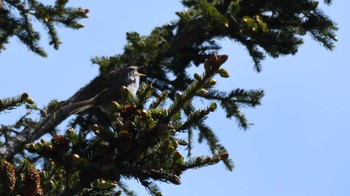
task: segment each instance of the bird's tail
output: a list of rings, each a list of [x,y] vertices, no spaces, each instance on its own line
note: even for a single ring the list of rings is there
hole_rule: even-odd
[[[95,97],[94,96],[93,98],[86,100],[78,102],[72,104],[71,106],[73,109],[70,113],[70,115],[75,114],[81,113],[82,112],[94,106],[95,104]]]

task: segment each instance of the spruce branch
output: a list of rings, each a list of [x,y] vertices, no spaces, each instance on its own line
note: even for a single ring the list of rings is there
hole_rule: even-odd
[[[154,196],[162,196],[162,195],[158,186],[155,184],[145,179],[141,179],[140,181],[143,186],[146,187],[146,188],[151,195]]]
[[[165,91],[164,90],[161,94],[157,95],[156,94],[156,99],[150,104],[149,109],[152,109],[160,107],[164,105],[169,93]]]
[[[239,89],[235,89],[228,93],[224,92],[221,92],[214,89],[210,89],[207,94],[202,96],[203,97],[210,100],[214,100],[219,101],[221,107],[226,111],[226,115],[228,119],[233,117],[237,119],[238,124],[241,128],[245,129],[249,128],[250,123],[248,123],[246,118],[242,112],[240,112],[240,108],[245,107],[255,107],[260,105],[261,104],[261,100],[264,95],[264,91],[260,89],[256,90],[249,90],[241,89],[237,88]]]
[[[28,104],[34,104],[34,100],[32,98],[31,99],[27,93],[22,93],[24,94],[13,97],[0,99],[0,112],[7,110],[10,110],[15,109],[15,108],[27,103]]]
[[[171,119],[182,107],[186,106],[188,102],[190,102],[195,95],[203,95],[207,93],[207,92],[204,88],[209,85],[210,85],[212,77],[216,74],[219,74],[223,77],[226,77],[220,74],[222,74],[221,72],[225,69],[219,67],[227,60],[228,56],[226,55],[217,56],[215,53],[212,53],[209,59],[205,63],[204,65],[205,71],[204,75],[196,77],[199,79],[193,81],[183,93],[178,95],[175,99],[173,104],[169,107],[168,111],[168,115],[167,119]]]
[[[136,196],[136,193],[132,192],[134,191],[129,190],[128,186],[122,181],[118,181],[117,184],[121,189],[123,192],[124,193],[128,196]]]
[[[50,38],[49,44],[54,46],[56,50],[61,43],[56,29],[61,23],[68,28],[76,29],[83,28],[82,24],[77,21],[88,17],[87,13],[90,10],[79,8],[75,8],[67,7],[68,0],[56,0],[54,6],[42,4],[37,0],[28,1],[24,0],[12,1],[14,0],[3,0],[2,5],[0,8],[0,15],[2,19],[0,21],[0,52],[5,48],[5,44],[7,44],[10,37],[15,36],[33,52],[45,58],[47,55],[43,48],[38,45],[41,38],[39,31],[34,28],[34,21],[37,21],[42,24]]]

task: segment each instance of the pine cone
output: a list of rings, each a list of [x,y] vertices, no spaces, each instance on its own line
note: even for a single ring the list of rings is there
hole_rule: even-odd
[[[14,168],[12,164],[6,161],[3,161],[0,165],[0,179],[1,187],[3,191],[3,193],[9,193],[13,191],[14,190],[16,181],[15,172]]]
[[[51,140],[51,141],[53,145],[54,150],[61,153],[66,152],[70,149],[69,148],[70,142],[68,138],[67,138],[63,135],[55,135]]]
[[[27,170],[25,176],[24,195],[29,196],[42,196],[44,195],[43,192],[41,185],[40,176],[37,170],[32,166],[30,166]]]

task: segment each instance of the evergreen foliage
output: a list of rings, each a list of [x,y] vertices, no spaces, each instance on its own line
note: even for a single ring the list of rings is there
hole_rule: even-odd
[[[15,36],[33,52],[41,56],[46,57],[47,55],[43,48],[39,46],[38,42],[40,41],[40,35],[39,31],[35,30],[33,26],[35,21],[40,22],[43,26],[50,38],[49,44],[57,50],[61,42],[57,33],[56,26],[61,25],[68,28],[79,29],[83,27],[83,25],[77,21],[87,17],[88,9],[65,7],[69,0],[56,0],[54,5],[46,5],[36,0],[1,0],[0,9],[0,52],[5,49],[5,44],[7,44],[10,37]]]
[[[303,36],[310,35],[327,49],[331,50],[334,46],[336,26],[318,7],[318,1],[303,0],[291,1],[265,0],[182,0],[183,5],[188,9],[177,12],[179,20],[156,28],[147,36],[142,36],[135,32],[126,33],[127,41],[124,53],[108,57],[96,57],[91,60],[100,67],[100,75],[65,101],[52,100],[45,108],[38,108],[27,93],[11,98],[0,99],[0,112],[13,109],[25,104],[28,112],[12,125],[0,125],[1,144],[0,149],[0,194],[7,193],[11,195],[136,195],[126,185],[127,179],[136,179],[146,188],[151,195],[161,195],[157,182],[180,184],[181,174],[187,170],[203,167],[221,162],[231,171],[234,167],[227,151],[220,143],[213,129],[206,124],[206,118],[220,106],[226,113],[227,118],[235,118],[239,127],[246,129],[251,125],[240,110],[243,107],[255,107],[260,105],[264,92],[260,89],[255,90],[235,89],[225,93],[215,87],[215,77],[227,78],[230,74],[222,67],[229,56],[216,54],[220,48],[219,38],[228,38],[245,46],[254,63],[255,71],[261,71],[261,62],[267,55],[276,58],[282,55],[296,54],[298,48],[303,42]],[[35,53],[45,56],[45,52],[37,45],[41,35],[33,29],[31,18],[35,18],[44,25],[50,37],[50,43],[57,49],[60,42],[54,25],[61,24],[70,28],[77,29],[82,27],[78,20],[87,17],[87,10],[80,8],[66,8],[67,0],[57,0],[54,5],[45,5],[37,1],[4,0],[0,6],[0,45],[3,47],[11,36],[16,36]],[[73,118],[65,131],[55,128],[75,110],[74,103],[90,99],[112,84],[113,79],[118,76],[118,70],[125,65],[139,66],[141,72],[147,74],[135,98],[126,88],[122,89],[123,103],[114,102],[113,111],[109,116],[94,108],[80,113]],[[194,134],[198,134],[198,143],[206,142],[212,154],[199,156],[192,156]],[[190,76],[188,69],[192,66],[201,66],[203,71]],[[199,108],[194,104],[197,99],[205,100],[207,107]],[[50,134],[52,139],[42,139],[43,134]],[[39,113],[39,119],[35,119],[30,114]],[[170,75],[177,76],[173,80]],[[324,3],[331,4],[331,0]]]

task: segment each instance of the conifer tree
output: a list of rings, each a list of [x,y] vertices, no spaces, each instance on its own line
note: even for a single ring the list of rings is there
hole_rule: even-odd
[[[13,110],[22,105],[26,106],[28,112],[12,125],[0,125],[0,194],[19,195],[134,195],[135,193],[127,188],[127,179],[135,179],[143,185],[151,195],[161,195],[157,182],[180,184],[180,176],[187,170],[208,166],[222,162],[230,171],[234,168],[228,152],[215,135],[215,127],[206,126],[205,118],[219,107],[226,112],[226,117],[236,119],[239,127],[246,129],[250,126],[240,108],[259,106],[264,94],[263,90],[233,89],[227,93],[215,87],[217,77],[228,78],[229,74],[223,65],[229,56],[217,53],[220,48],[218,38],[228,38],[245,46],[254,63],[255,71],[260,72],[262,68],[261,61],[268,55],[275,58],[296,53],[305,35],[310,35],[327,49],[332,50],[334,46],[336,26],[319,8],[319,1],[305,0],[286,1],[274,0],[181,0],[186,9],[177,13],[177,20],[169,24],[154,28],[150,35],[141,35],[136,32],[126,33],[127,41],[123,53],[112,56],[95,57],[91,61],[99,66],[100,74],[68,99],[61,101],[53,100],[43,108],[39,108],[27,93],[17,96],[0,99],[0,112]],[[79,20],[87,17],[88,9],[65,7],[69,0],[56,0],[54,5],[46,5],[36,0],[0,0],[0,51],[4,50],[10,37],[15,36],[33,52],[42,56],[48,56],[39,44],[40,34],[32,25],[33,18],[43,24],[50,39],[49,43],[57,49],[60,43],[59,36],[55,29],[58,24],[73,29],[83,28]],[[65,130],[58,130],[57,125],[72,115],[74,103],[90,99],[108,87],[117,75],[119,69],[126,65],[141,66],[140,71],[146,75],[135,98],[127,89],[121,89],[123,102],[113,102],[113,111],[107,115],[96,109],[89,109],[74,116]],[[198,143],[206,142],[212,153],[197,157],[191,154],[194,134],[198,134]],[[189,75],[188,69],[193,66],[201,67],[203,72]],[[197,108],[194,103],[199,99],[206,100],[207,108]],[[51,134],[51,140],[42,139],[43,134]],[[324,0],[324,4],[331,5],[331,0]],[[39,113],[39,118],[32,117],[32,113]],[[172,79],[169,74],[177,76]]]

